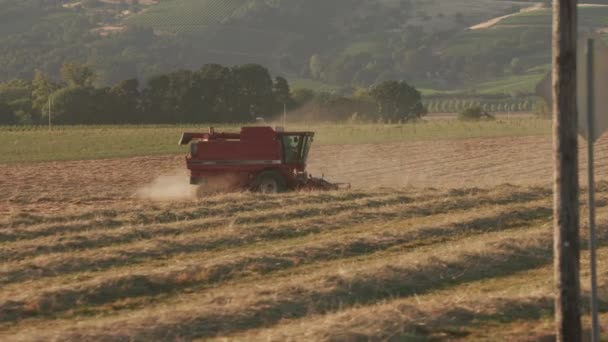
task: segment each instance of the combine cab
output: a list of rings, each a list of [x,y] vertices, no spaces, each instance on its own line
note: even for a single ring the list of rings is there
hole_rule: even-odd
[[[333,184],[321,178],[314,178],[306,172],[306,162],[314,135],[314,132],[285,132],[281,129],[274,130],[270,127],[243,127],[240,133],[216,133],[212,127],[208,133],[183,133],[179,145],[190,144],[190,154],[186,157],[187,166],[191,173],[190,183],[214,188],[219,184],[223,188],[236,189],[245,189],[267,193],[273,193],[291,190],[310,189],[333,190],[350,186],[346,184]]]

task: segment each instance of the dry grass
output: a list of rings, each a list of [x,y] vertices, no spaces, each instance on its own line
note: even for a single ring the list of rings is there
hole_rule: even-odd
[[[49,166],[38,178],[18,172],[17,166],[2,166],[0,173],[15,177],[0,185],[5,210],[0,220],[0,340],[14,341],[49,340],[153,341],[211,339],[253,341],[323,340],[328,341],[389,340],[543,340],[552,338],[551,189],[545,186],[484,184],[478,188],[357,188],[351,191],[273,195],[231,193],[184,201],[158,202],[133,197],[137,189],[161,172],[172,171],[175,157],[21,165],[28,171]],[[603,298],[607,295],[608,258],[608,183],[598,183],[598,219],[601,235],[600,265]],[[493,156],[491,152],[473,150],[467,161],[434,172],[465,174]],[[430,154],[424,164],[422,147],[417,153],[421,172],[436,170]],[[361,155],[387,158],[388,150],[371,148]],[[137,175],[130,172],[139,162],[144,166]],[[516,157],[502,153],[504,163]],[[444,156],[454,152],[445,145]],[[68,206],[61,202],[71,196]],[[497,143],[494,150],[505,151]],[[586,277],[582,289],[588,290]]]
[[[309,171],[318,176],[324,174],[329,180],[349,182],[358,188],[397,187],[413,186],[442,188],[491,187],[506,183],[521,185],[548,185],[552,178],[551,145],[550,136],[527,137],[477,138],[471,139],[423,141],[376,144],[342,145],[316,145],[311,152]],[[75,210],[79,211],[84,207],[98,209],[103,206],[115,209],[117,200],[123,201],[123,207],[137,206],[141,202],[134,198],[137,190],[161,176],[167,174],[178,174],[186,181],[183,156],[150,156],[120,159],[14,164],[0,164],[0,215],[29,214],[56,212],[61,217]],[[597,144],[597,177],[604,178],[608,168],[608,136]],[[584,176],[585,154],[581,153],[581,174]]]
[[[84,205],[63,214],[51,211],[27,214],[15,213],[0,221],[0,256],[5,260],[0,271],[0,337],[12,340],[166,340],[208,338],[224,338],[242,340],[354,340],[362,339],[451,338],[480,335],[487,327],[513,335],[513,323],[523,320],[542,325],[550,314],[549,288],[551,255],[550,217],[551,191],[543,187],[500,186],[496,188],[451,190],[362,190],[322,193],[295,193],[278,196],[261,196],[253,194],[223,194],[193,201],[164,203],[118,198],[114,204],[101,209]],[[599,186],[599,202],[602,208],[608,203],[606,184]],[[534,291],[513,290],[523,284]],[[600,211],[600,223],[607,217]]]
[[[484,340],[553,341],[553,309],[552,284],[548,281],[552,276],[552,267],[548,264],[545,266],[501,276],[476,280],[427,293],[421,293],[403,298],[386,301],[378,304],[342,310],[329,314],[309,317],[284,324],[230,336],[230,340],[247,341],[338,340],[390,340],[449,339]],[[588,303],[588,268],[588,259],[584,253],[582,259],[584,297],[583,303]],[[608,291],[607,270],[604,264],[600,276],[600,293],[604,294]],[[599,250],[598,257],[604,261],[608,255],[608,248],[604,247]],[[606,302],[601,301],[601,307],[605,318]],[[589,326],[588,317],[584,317],[585,324]],[[526,248],[534,247],[525,243]]]

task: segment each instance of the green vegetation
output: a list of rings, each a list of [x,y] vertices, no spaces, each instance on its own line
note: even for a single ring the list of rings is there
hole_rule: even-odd
[[[342,87],[338,85],[334,85],[325,83],[321,81],[304,78],[291,78],[289,81],[293,89],[310,89],[316,91],[325,92],[329,92],[331,93],[340,91]]]
[[[380,84],[371,90],[370,95],[376,102],[379,108],[377,112],[386,114],[382,118],[395,122],[398,121],[410,121],[417,120],[427,113],[427,109],[423,105],[421,101],[421,93],[403,81],[388,81]]]
[[[529,113],[534,111],[534,106],[539,100],[536,96],[514,95],[493,95],[489,94],[483,95],[473,95],[465,93],[455,93],[451,94],[442,94],[428,95],[424,98],[423,103],[430,113],[458,113],[470,107],[480,107],[484,112],[493,113],[511,113],[522,112]]]
[[[474,106],[465,109],[459,113],[458,112],[458,117],[460,120],[469,121],[477,121],[483,119],[494,120],[495,118],[491,115],[486,112],[479,106]]]
[[[529,94],[534,93],[535,87],[546,74],[547,70],[542,70],[545,71],[541,73],[531,72],[525,75],[519,75],[507,77],[503,79],[481,83],[473,88],[476,93],[481,94]]]
[[[204,66],[196,71],[180,71],[151,78],[141,91],[137,79],[125,80],[110,87],[93,87],[97,75],[90,66],[67,62],[61,69],[62,83],[56,83],[38,71],[33,80],[23,80],[0,83],[0,124],[35,124],[47,121],[50,109],[52,121],[57,124],[92,124],[206,122],[236,122],[255,121],[258,116],[272,117],[282,110],[284,105],[291,109],[294,105],[288,82],[282,76],[272,79],[267,69],[259,65],[252,64],[230,67],[212,64]]]
[[[550,27],[552,24],[552,13],[551,9],[543,9],[540,10],[519,14],[508,18],[500,22],[499,26],[511,26],[515,25],[534,26],[545,26]],[[582,28],[593,27],[600,25],[604,25],[608,24],[608,6],[583,6],[585,5],[579,7],[578,11],[579,17],[579,24]]]
[[[184,131],[206,131],[208,127],[203,125],[191,126],[174,125],[170,126],[65,126],[55,127],[50,132],[46,127],[0,126],[0,163],[62,160],[77,160],[182,153],[187,153],[184,148],[177,145],[179,138]],[[494,121],[484,122],[461,122],[453,120],[432,120],[398,125],[372,124],[287,124],[287,130],[311,130],[316,132],[314,145],[357,144],[481,137],[548,135],[551,129],[551,122],[547,120],[531,119],[499,119]],[[242,125],[219,125],[216,130],[238,131]]]
[[[348,96],[358,87],[367,88],[389,80],[402,79],[422,90],[423,95],[458,97],[467,101],[481,95],[501,95],[517,97],[519,102],[525,102],[550,61],[550,12],[546,9],[517,13],[525,6],[497,0],[416,1],[336,0],[330,4],[324,0],[277,1],[273,0],[170,0],[151,5],[129,1],[119,2],[90,1],[73,4],[30,0],[0,0],[0,28],[7,34],[0,38],[0,81],[34,78],[37,68],[55,83],[61,78],[60,68],[67,60],[90,65],[98,72],[94,86],[110,86],[127,79],[138,79],[141,85],[157,75],[172,73],[179,69],[196,70],[207,64],[219,62],[227,66],[253,63],[266,66],[272,74],[280,75],[291,81],[293,88],[306,88]],[[608,8],[580,6],[580,20],[583,30],[604,28],[608,22]],[[470,26],[506,14],[514,15],[488,27],[472,30]],[[20,115],[17,122],[27,122],[27,115]],[[7,109],[0,104],[0,114]]]
[[[247,5],[247,1],[239,0],[170,0],[168,1],[162,1],[158,4],[147,9],[143,14],[132,17],[128,21],[129,24],[138,26],[151,27],[177,33],[181,32],[190,33],[195,33],[207,26],[216,25],[220,24],[225,20],[230,17],[240,8]]]
[[[440,3],[415,1],[335,0],[330,3],[324,0],[275,1],[271,0],[170,0],[151,5],[128,1],[117,2],[92,1],[68,3],[28,0],[1,0],[0,4],[2,29],[8,34],[0,38],[0,81],[33,78],[36,68],[57,81],[61,65],[68,60],[90,64],[99,71],[98,85],[112,85],[126,78],[137,78],[143,82],[155,75],[182,69],[197,69],[203,64],[219,62],[225,65],[256,63],[269,66],[272,73],[284,75],[288,79],[311,80],[340,87],[367,86],[391,79],[405,79],[411,84],[440,89],[460,89],[473,79],[478,80],[498,79],[511,73],[503,67],[510,65],[512,57],[497,61],[493,71],[475,75],[468,75],[467,66],[477,68],[482,59],[466,60],[450,53],[452,41],[470,25],[519,10],[510,3],[494,0],[460,0]]]
[[[535,85],[545,74],[549,68],[551,49],[550,43],[551,17],[551,9],[542,9],[513,15],[488,28],[464,31],[455,35],[450,41],[443,44],[442,50],[447,59],[451,59],[460,72],[468,75],[473,81],[464,81],[460,89],[479,94],[514,94],[518,93],[527,94],[533,93]],[[579,11],[579,20],[582,31],[592,30],[603,28],[608,22],[608,7],[598,7],[580,6]]]
[[[404,81],[386,81],[372,87],[371,91],[357,88],[353,94],[341,95],[307,89],[290,90],[289,82],[281,77],[272,78],[268,70],[260,65],[251,64],[229,67],[216,64],[207,64],[195,71],[184,70],[155,76],[140,90],[138,79],[124,80],[110,87],[94,87],[98,75],[90,66],[74,63],[65,63],[61,69],[62,83],[56,83],[40,72],[36,72],[33,80],[17,80],[0,84],[0,124],[38,124],[48,122],[49,114],[54,124],[102,124],[191,123],[208,122],[219,123],[252,122],[271,119],[289,109],[294,120],[344,121],[356,117],[358,121],[372,121],[395,122],[419,119],[427,113],[419,92]]]

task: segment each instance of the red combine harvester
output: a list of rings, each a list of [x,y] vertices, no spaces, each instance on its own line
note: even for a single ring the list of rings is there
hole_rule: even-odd
[[[213,188],[215,184],[219,184],[230,189],[242,189],[270,193],[304,189],[313,190],[334,190],[351,186],[347,184],[337,184],[331,183],[321,178],[314,178],[306,172],[306,162],[314,135],[314,132],[285,132],[280,128],[274,129],[270,127],[242,127],[240,133],[216,133],[212,127],[208,133],[184,133],[179,141],[180,145],[190,144],[190,154],[186,157],[187,167],[191,172],[190,183]]]

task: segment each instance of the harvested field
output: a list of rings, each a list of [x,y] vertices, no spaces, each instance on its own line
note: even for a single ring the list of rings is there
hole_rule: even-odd
[[[356,188],[402,187],[413,186],[418,188],[431,187],[441,188],[488,187],[507,183],[522,185],[549,185],[552,177],[552,146],[550,136],[480,138],[371,144],[314,146],[309,160],[309,171],[318,176],[323,175],[330,180],[349,182]],[[161,176],[167,175],[183,183],[177,184],[181,189],[188,180],[182,155],[166,155],[118,159],[12,164],[0,165],[0,213],[19,211],[58,211],[85,206],[98,207],[120,201],[133,201],[135,193]],[[608,173],[608,138],[603,138],[598,143],[596,150],[597,178],[604,179]],[[585,154],[581,153],[581,174],[584,176]],[[171,186],[175,184],[160,184],[160,186]]]
[[[316,146],[311,157],[311,170],[335,179],[354,182],[351,191],[273,194],[232,193],[195,198],[181,188],[182,196],[159,202],[136,196],[160,176],[169,174],[156,187],[183,186],[187,180],[181,156],[161,156],[118,159],[0,165],[0,341],[89,341],[224,340],[257,341],[317,340],[336,341],[373,340],[550,340],[552,336],[552,210],[550,140],[545,137],[515,137],[373,144]],[[598,220],[601,239],[599,254],[601,298],[608,294],[608,244],[608,183],[600,182],[598,189]],[[606,174],[606,140],[598,145],[598,175]],[[586,296],[588,285],[586,275],[582,282]],[[608,318],[602,305],[602,323]]]

